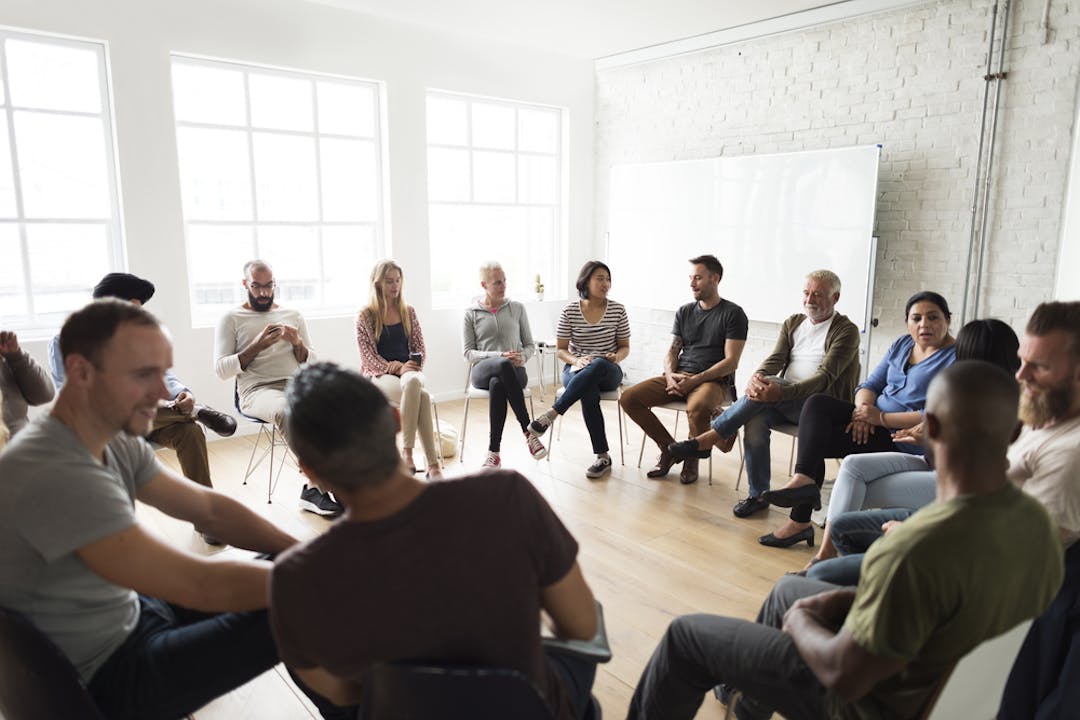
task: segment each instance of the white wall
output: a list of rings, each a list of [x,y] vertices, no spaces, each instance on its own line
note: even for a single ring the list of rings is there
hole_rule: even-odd
[[[600,237],[606,229],[609,168],[615,164],[790,151],[873,143],[882,143],[875,233],[880,236],[874,306],[882,325],[875,331],[870,356],[876,362],[889,341],[902,332],[904,300],[920,288],[941,291],[958,312],[961,306],[991,0],[942,0],[632,66],[600,70],[597,77],[597,219]],[[1038,24],[1043,1],[1013,2],[995,169],[995,187],[991,201],[989,247],[979,315],[1000,317],[1020,329],[1034,305],[1052,296],[1080,71],[1080,8],[1076,1],[1054,0],[1051,6],[1049,43],[1041,45]],[[668,342],[672,313],[636,310],[632,315],[635,348],[628,363],[635,378],[657,370]],[[773,345],[777,328],[754,323],[740,378],[744,378]],[[801,288],[776,288],[790,297],[793,312],[798,309]],[[615,283],[633,282],[613,268]]]
[[[163,318],[174,334],[176,372],[202,400],[226,409],[232,406],[232,386],[217,379],[212,370],[212,329],[191,327],[170,80],[170,51],[384,81],[386,88],[392,239],[391,253],[406,270],[406,298],[418,308],[429,350],[428,383],[438,395],[460,393],[464,373],[460,355],[460,311],[431,311],[426,207],[425,89],[434,88],[549,104],[569,108],[569,266],[573,273],[593,248],[593,63],[499,45],[460,41],[416,28],[296,0],[94,0],[5,0],[0,6],[0,24],[19,29],[54,33],[106,41],[111,65],[126,242],[130,271],[153,281],[158,289],[149,309]],[[358,363],[352,317],[311,321],[312,342],[321,357],[355,367]],[[536,308],[537,336],[546,337],[547,309]],[[367,278],[357,275],[357,305],[367,298]],[[36,357],[44,359],[44,342],[23,342]],[[510,289],[523,299],[532,295],[532,286]]]

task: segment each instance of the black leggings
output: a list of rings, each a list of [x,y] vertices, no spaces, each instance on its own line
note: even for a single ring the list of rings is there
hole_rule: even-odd
[[[507,413],[506,407],[508,402],[523,431],[527,429],[530,419],[526,408],[523,390],[527,383],[527,373],[523,367],[515,367],[508,358],[488,358],[477,363],[473,368],[470,375],[470,384],[479,389],[488,390],[490,394],[489,411],[490,430],[489,441],[489,452],[499,452]]]
[[[880,426],[874,426],[866,444],[856,444],[845,429],[850,422],[855,405],[824,394],[816,394],[807,399],[800,414],[797,458],[794,471],[811,477],[820,489],[824,481],[825,460],[829,458],[842,458],[851,454],[896,451],[900,449],[893,443],[890,430]],[[793,521],[801,523],[809,522],[813,508],[809,504],[793,507],[789,516]]]

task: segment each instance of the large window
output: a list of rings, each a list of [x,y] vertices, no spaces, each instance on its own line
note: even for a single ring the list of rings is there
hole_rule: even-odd
[[[520,299],[532,298],[537,275],[552,293],[558,291],[556,274],[561,259],[563,203],[563,111],[557,108],[432,91],[427,94],[428,187],[433,303],[437,307],[459,306],[479,293],[477,269],[484,260],[499,260],[507,272],[511,294]]]
[[[123,266],[115,160],[104,46],[98,43],[60,39],[0,30],[0,328],[53,332],[66,314],[86,303],[96,282],[107,272]]]
[[[172,65],[174,98],[193,320],[197,325],[212,324],[223,311],[246,300],[240,283],[243,263],[258,256],[274,265],[278,299],[311,315],[351,313],[365,301],[366,281],[373,263],[385,253],[382,151],[379,83],[175,56]]]

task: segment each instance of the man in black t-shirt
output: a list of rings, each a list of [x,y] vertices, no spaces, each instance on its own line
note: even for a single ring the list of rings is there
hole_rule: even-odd
[[[533,486],[524,477],[510,471],[491,471],[447,482],[428,484],[402,472],[395,441],[399,420],[381,392],[368,380],[328,362],[301,369],[287,389],[285,419],[288,440],[308,479],[339,498],[347,510],[343,518],[322,535],[278,557],[271,578],[271,624],[282,659],[311,688],[341,707],[360,703],[362,674],[377,662],[415,661],[511,668],[528,675],[544,695],[557,720],[581,719],[589,701],[596,663],[572,655],[545,653],[540,642],[540,612],[548,614],[558,637],[587,640],[596,635],[597,617],[593,596],[576,561],[577,543]]]
[[[664,374],[642,381],[623,393],[620,402],[626,412],[661,449],[656,466],[646,473],[649,478],[663,478],[677,461],[666,450],[675,440],[650,408],[677,400],[686,401],[690,438],[705,432],[716,408],[733,399],[734,376],[747,338],[748,320],[741,307],[719,296],[717,288],[724,272],[721,264],[712,254],[691,258],[690,286],[695,300],[676,310],[672,342],[664,361]],[[698,460],[693,458],[684,461],[680,481],[686,485],[698,480]]]

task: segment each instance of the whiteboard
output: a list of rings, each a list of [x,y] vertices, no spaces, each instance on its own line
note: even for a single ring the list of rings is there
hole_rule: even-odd
[[[800,309],[805,275],[814,269],[829,269],[841,276],[842,290],[838,309],[865,331],[870,319],[874,263],[873,225],[880,149],[877,145],[792,153],[712,158],[699,160],[614,166],[611,173],[607,256],[613,272],[613,297],[630,306],[672,310],[690,301],[688,258],[707,253],[717,255],[724,267],[720,295],[742,306],[751,320],[779,323]]]

